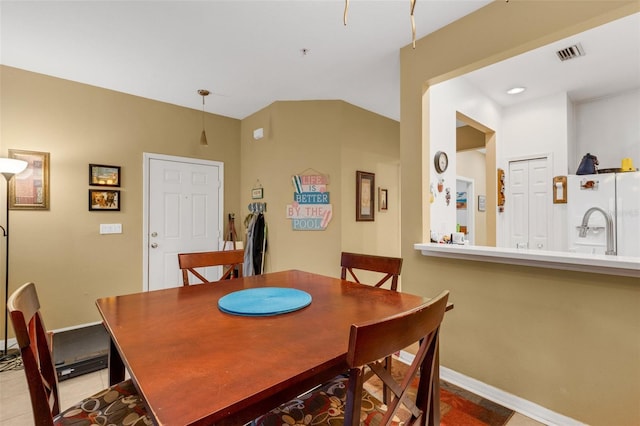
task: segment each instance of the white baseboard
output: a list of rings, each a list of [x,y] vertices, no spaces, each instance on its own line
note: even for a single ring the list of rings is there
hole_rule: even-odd
[[[440,375],[441,379],[512,410],[532,419],[550,426],[586,426],[585,424],[576,420],[555,412],[539,405],[489,385],[445,367],[440,366]],[[398,357],[404,362],[410,363],[413,359],[414,355],[402,350]]]
[[[17,348],[17,342],[15,338],[11,338],[7,339],[7,346],[8,350],[15,349]],[[4,346],[4,340],[0,340],[0,351],[3,350]]]

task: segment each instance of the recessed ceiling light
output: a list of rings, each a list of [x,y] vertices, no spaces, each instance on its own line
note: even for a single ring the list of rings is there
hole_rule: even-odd
[[[507,94],[512,95],[523,93],[526,89],[525,87],[514,87],[508,90],[507,89]]]

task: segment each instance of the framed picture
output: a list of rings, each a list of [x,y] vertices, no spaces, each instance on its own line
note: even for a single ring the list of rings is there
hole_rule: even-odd
[[[47,152],[16,150],[8,149],[8,157],[23,160],[28,163],[27,168],[22,172],[14,176],[9,182],[9,208],[15,210],[21,209],[26,210],[49,210],[49,164],[50,154]]]
[[[252,191],[252,199],[262,199],[264,195],[263,188],[253,188]]]
[[[120,190],[115,190],[89,189],[89,211],[120,211]]]
[[[457,209],[466,210],[467,208],[467,192],[456,192],[456,207]]]
[[[356,221],[374,221],[374,214],[375,212],[373,207],[375,194],[374,195],[375,187],[375,174],[361,171],[356,171]]]
[[[378,209],[381,211],[386,211],[387,209],[388,193],[387,189],[385,189],[379,188],[378,201]]]
[[[119,187],[121,182],[120,175],[120,167],[116,166],[92,164],[89,164],[89,185],[96,186]]]

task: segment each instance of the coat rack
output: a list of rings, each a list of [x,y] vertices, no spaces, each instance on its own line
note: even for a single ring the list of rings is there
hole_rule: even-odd
[[[252,213],[265,213],[267,210],[267,203],[265,202],[253,202],[248,204],[248,210]]]

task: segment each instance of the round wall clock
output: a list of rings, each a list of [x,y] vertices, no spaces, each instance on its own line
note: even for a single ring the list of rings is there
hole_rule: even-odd
[[[442,151],[437,151],[434,157],[434,163],[437,173],[442,173],[447,170],[448,164],[448,157],[446,153]]]

